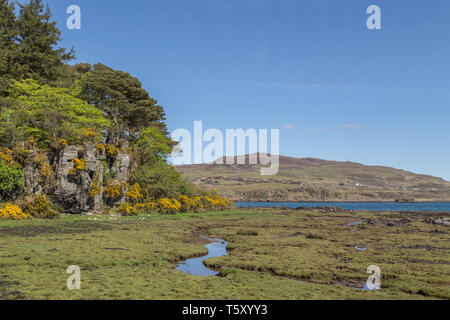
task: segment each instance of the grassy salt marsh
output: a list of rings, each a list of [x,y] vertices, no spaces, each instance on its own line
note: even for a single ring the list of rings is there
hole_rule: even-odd
[[[450,299],[450,246],[448,225],[435,222],[450,218],[450,214],[339,212],[274,208],[261,209],[253,208],[211,213],[168,215],[148,215],[136,217],[83,216],[63,216],[56,220],[0,221],[0,299],[293,299]],[[206,260],[206,265],[219,271],[219,277],[198,277],[176,270],[177,262],[194,257],[206,255],[205,241],[199,235],[228,240],[228,255]],[[353,289],[362,288],[368,277],[366,270],[371,264],[381,267],[382,289],[372,292]],[[66,268],[71,265],[78,265],[81,269],[81,290],[68,290]],[[365,251],[354,249],[363,246]]]

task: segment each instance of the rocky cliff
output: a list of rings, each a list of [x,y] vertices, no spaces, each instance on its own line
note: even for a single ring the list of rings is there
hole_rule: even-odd
[[[80,213],[103,210],[107,206],[113,206],[125,200],[124,196],[128,187],[127,183],[132,165],[130,154],[122,149],[110,154],[104,148],[94,145],[87,144],[82,146],[69,145],[58,152],[38,154],[32,155],[33,160],[39,157],[39,161],[31,161],[24,166],[26,190],[30,193],[44,193],[54,203],[62,208],[66,213]],[[116,193],[104,193],[110,189]]]

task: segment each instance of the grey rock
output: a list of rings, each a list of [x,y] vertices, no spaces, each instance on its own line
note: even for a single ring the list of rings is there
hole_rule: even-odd
[[[104,169],[102,162],[104,155],[100,154],[95,145],[85,145],[85,150],[82,157],[86,160],[86,170],[80,172],[75,176],[68,176],[69,171],[74,167],[73,160],[80,157],[78,146],[69,146],[62,150],[55,158],[52,168],[54,172],[54,187],[51,188],[51,192],[44,189],[40,182],[40,169],[38,165],[31,163],[25,166],[24,169],[27,191],[30,193],[39,193],[46,192],[52,194],[47,194],[52,201],[63,208],[66,213],[71,213],[76,214],[102,210],[104,207],[103,188],[102,190]],[[130,155],[124,152],[120,152],[112,166],[112,170],[117,181],[127,181],[130,168],[131,159]],[[100,194],[90,197],[90,193],[94,180],[100,188]]]
[[[24,166],[23,170],[25,178],[25,187],[28,193],[34,194],[38,194],[43,192],[43,187],[39,184],[41,171],[39,167],[34,163],[33,162],[29,162]],[[31,153],[30,157],[34,157],[33,153],[32,155]]]
[[[115,162],[113,166],[113,171],[115,175],[115,179],[121,181],[127,181],[128,177],[128,173],[130,165],[131,159],[130,155],[121,151],[120,151]]]

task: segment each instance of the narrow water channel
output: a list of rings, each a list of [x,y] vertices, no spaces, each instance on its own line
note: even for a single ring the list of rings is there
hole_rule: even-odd
[[[224,240],[220,239],[211,239],[207,237],[202,235],[200,237],[206,240],[211,241],[204,246],[208,249],[208,254],[204,256],[196,258],[189,259],[181,262],[177,265],[176,269],[185,273],[200,277],[211,276],[217,276],[219,272],[209,268],[204,265],[204,262],[206,259],[228,255],[227,247],[228,243]],[[381,288],[369,288],[366,283],[362,288],[358,287],[351,287],[356,290],[366,291],[375,291]],[[366,250],[366,248],[362,247],[354,247],[358,250]],[[306,283],[310,283],[312,282],[299,281]]]
[[[202,257],[189,259],[185,261],[180,262],[177,266],[177,270],[185,272],[186,274],[190,274],[196,276],[216,276],[219,272],[211,269],[205,266],[204,263],[205,260],[211,258],[224,256],[228,254],[227,249],[228,243],[221,239],[209,239],[208,237],[202,236],[202,238],[212,241],[204,246],[208,249],[208,254]]]

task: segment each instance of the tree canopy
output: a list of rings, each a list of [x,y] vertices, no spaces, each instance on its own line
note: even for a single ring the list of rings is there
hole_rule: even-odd
[[[48,6],[44,7],[41,0],[31,0],[27,3],[18,5],[19,14],[16,17],[14,4],[8,0],[0,0],[0,67],[1,75],[0,84],[4,94],[10,80],[15,79],[20,80],[30,78],[45,83],[57,80],[61,73],[64,63],[74,58],[74,54],[73,50],[68,51],[57,46],[61,39],[61,34],[54,21],[51,21],[52,14]]]
[[[21,81],[13,80],[12,88],[8,90],[11,103],[2,109],[0,115],[3,124],[0,131],[3,144],[10,147],[31,138],[37,139],[42,147],[50,147],[55,146],[63,139],[70,143],[80,143],[84,131],[90,128],[95,128],[100,131],[109,127],[109,121],[103,116],[103,112],[81,99],[75,97],[76,91],[64,88],[57,88],[39,84],[36,80],[29,79]]]
[[[14,12],[14,5],[8,0],[0,0],[0,93],[5,91],[13,74],[14,62],[13,64],[14,55],[17,51],[17,41],[18,35],[16,19]]]
[[[84,62],[72,66],[66,62],[74,58],[73,52],[60,47],[61,33],[56,26],[48,6],[44,7],[41,0],[29,0],[16,5],[10,0],[0,0],[0,199],[13,198],[22,192],[28,192],[23,180],[29,182],[29,176],[39,169],[43,193],[47,193],[56,182],[56,172],[51,173],[57,166],[62,149],[69,145],[77,146],[77,158],[72,160],[74,167],[71,173],[86,170],[86,152],[91,149],[103,166],[103,180],[100,186],[100,172],[92,173],[89,197],[102,190],[121,195],[130,184],[147,195],[147,200],[194,194],[194,188],[180,177],[179,173],[167,161],[175,143],[169,138],[164,109],[143,87],[139,80],[126,72],[113,69],[100,63],[93,65]],[[128,167],[130,174],[126,176],[118,175],[127,157],[119,154],[127,154],[129,159]]]
[[[151,98],[138,79],[125,72],[114,70],[102,64],[96,64],[91,72],[87,73],[80,82],[82,88],[81,93],[81,97],[89,103],[103,111],[112,124],[108,130],[107,141],[114,144],[121,139],[135,141],[139,136],[139,131],[148,127],[157,127],[165,136],[167,133],[165,122],[165,114],[163,108],[159,105],[155,99]]]

